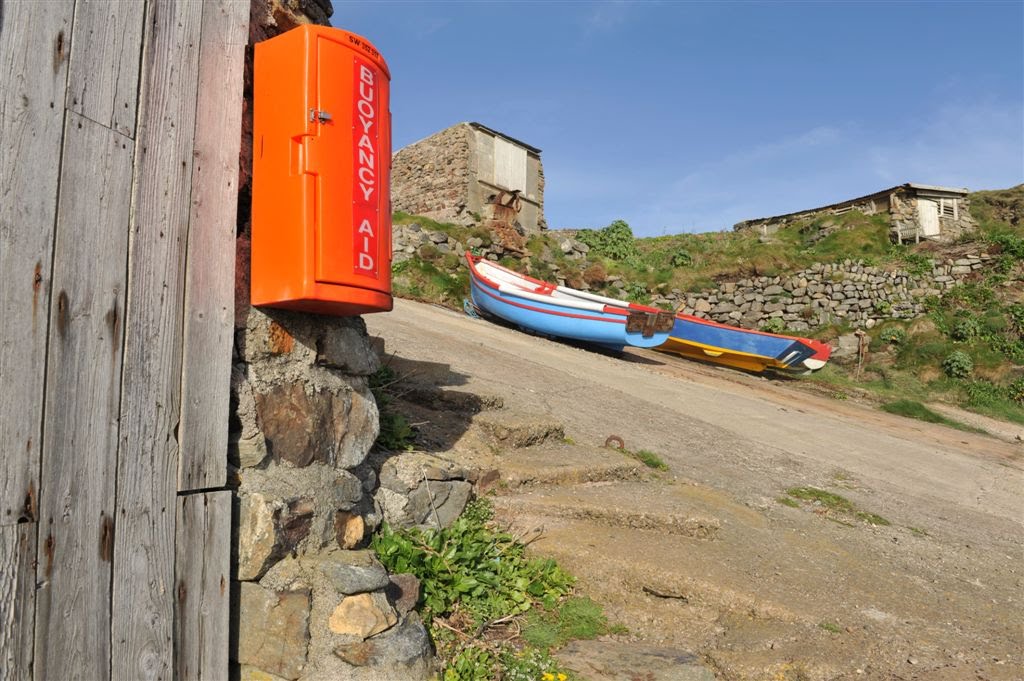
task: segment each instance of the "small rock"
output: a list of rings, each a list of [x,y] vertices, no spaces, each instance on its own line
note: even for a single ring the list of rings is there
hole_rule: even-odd
[[[374,667],[379,673],[379,678],[400,679],[429,678],[433,661],[433,650],[429,636],[418,615],[412,612],[398,626],[378,635],[361,642],[339,645],[334,648],[334,654],[343,661],[355,667]]]
[[[365,534],[365,522],[360,514],[347,511],[337,511],[335,514],[334,525],[336,540],[339,547],[343,549],[353,549],[358,547],[363,541]]]
[[[432,527],[448,527],[462,512],[472,493],[472,484],[464,481],[429,481],[414,489],[408,496],[409,504],[405,511],[412,517],[414,524]]]
[[[342,371],[348,374],[364,376],[372,374],[380,368],[380,359],[374,351],[366,331],[365,324],[361,318],[325,318],[333,321],[323,321],[324,330],[317,340],[317,363]]]
[[[310,595],[308,590],[273,592],[251,582],[241,582],[240,587],[239,609],[238,656],[237,662],[289,679],[294,679],[300,676],[306,664],[309,635],[309,621]]]
[[[233,366],[231,376],[231,392],[233,400],[236,405],[235,415],[242,429],[229,433],[229,461],[240,468],[248,468],[260,465],[267,456],[267,449],[264,437],[258,426],[256,405],[252,387],[242,371]]]
[[[238,580],[258,580],[273,564],[278,542],[278,532],[277,519],[284,505],[279,501],[267,498],[259,493],[241,494],[239,513]]]
[[[400,616],[404,616],[415,608],[420,594],[420,580],[413,575],[408,573],[390,575],[388,585],[385,589],[385,593],[394,605]]]
[[[373,552],[368,550],[356,550],[354,551],[332,551],[318,556],[312,559],[303,559],[303,567],[314,567],[325,577],[337,593],[349,595],[379,590],[385,588],[389,583],[388,573],[378,560]]]
[[[397,623],[398,619],[394,609],[382,592],[364,593],[345,597],[329,617],[328,625],[331,631],[338,634],[357,636],[364,639],[389,629]]]
[[[378,409],[371,398],[356,390],[313,389],[308,395],[302,380],[273,386],[267,393],[256,395],[256,405],[270,451],[274,458],[296,467],[306,467],[315,460],[345,468],[357,466],[364,460],[377,434]]]

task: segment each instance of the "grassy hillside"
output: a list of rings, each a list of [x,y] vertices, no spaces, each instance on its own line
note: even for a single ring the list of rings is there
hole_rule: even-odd
[[[654,291],[669,289],[697,292],[715,288],[718,283],[754,276],[776,276],[794,272],[817,262],[832,263],[849,259],[880,267],[904,269],[916,274],[930,273],[930,259],[955,258],[968,251],[984,251],[995,256],[995,264],[939,298],[926,300],[927,315],[912,321],[890,320],[871,329],[869,351],[861,367],[832,363],[806,380],[828,385],[837,398],[856,393],[887,403],[902,401],[943,401],[1002,419],[1024,424],[1024,222],[1024,185],[1010,189],[974,193],[970,198],[978,228],[952,244],[892,245],[886,216],[868,216],[855,212],[794,222],[767,239],[750,232],[686,234],[636,239],[626,223],[619,220],[600,230],[581,230],[575,237],[591,248],[585,260],[572,260],[560,250],[558,233],[530,237],[525,256],[503,258],[503,264],[546,280],[564,279],[568,285],[646,303]],[[398,295],[460,307],[468,292],[468,277],[457,256],[426,245],[411,259],[396,265],[394,283]],[[483,228],[440,224],[413,216],[395,214],[396,225],[417,222],[427,230],[443,231],[464,244],[477,238],[487,245],[492,237]],[[854,330],[840,325],[800,333],[829,341]]]

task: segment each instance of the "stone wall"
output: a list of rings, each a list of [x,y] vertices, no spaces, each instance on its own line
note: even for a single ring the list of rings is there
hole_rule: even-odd
[[[490,183],[494,161],[494,133],[469,123],[460,123],[436,134],[400,149],[392,158],[392,206],[394,210],[460,225],[481,224],[498,217],[493,209],[493,200],[501,195],[502,188]],[[528,151],[526,159],[526,186],[520,194],[520,211],[512,220],[523,233],[537,232],[548,228],[543,211],[545,180],[540,156]]]
[[[470,213],[469,196],[472,173],[471,169],[473,130],[467,123],[460,123],[423,140],[407,146],[395,153],[392,163],[392,210],[428,217],[435,220],[456,224],[467,225],[480,221]]]
[[[232,383],[234,414],[229,458],[237,491],[237,564],[238,640],[234,655],[242,678],[324,679],[427,678],[432,670],[432,649],[426,630],[413,609],[419,586],[410,575],[390,576],[366,545],[384,517],[376,501],[382,464],[367,459],[379,428],[378,410],[367,377],[381,366],[360,318],[335,318],[288,312],[250,309],[245,327],[238,330]],[[416,491],[417,483],[386,493],[404,498]],[[389,504],[407,507],[390,497]]]
[[[983,253],[941,262],[933,261],[931,273],[916,277],[904,270],[888,270],[849,260],[834,264],[817,263],[788,277],[758,277],[722,283],[717,290],[683,294],[677,291],[655,297],[655,301],[682,305],[682,311],[699,317],[746,328],[758,329],[778,317],[789,330],[800,331],[834,323],[846,323],[855,327],[871,328],[882,321],[894,319],[912,319],[924,313],[923,302],[927,296],[941,296],[943,292],[959,283],[967,275],[995,260],[987,254]]]
[[[379,412],[368,380],[381,364],[360,317],[343,318],[252,308],[249,304],[249,209],[251,169],[251,53],[250,49],[241,157],[235,324],[228,482],[235,490],[232,650],[233,676],[246,681],[353,679],[428,679],[433,673],[433,650],[426,629],[414,610],[420,587],[412,575],[389,575],[368,547],[372,533],[384,520],[400,526],[448,521],[460,513],[472,486],[460,470],[411,479],[397,459],[371,453],[379,428]],[[332,11],[328,0],[258,0],[252,4],[250,39],[254,43],[311,20],[324,24]],[[443,516],[420,513],[428,490]]]

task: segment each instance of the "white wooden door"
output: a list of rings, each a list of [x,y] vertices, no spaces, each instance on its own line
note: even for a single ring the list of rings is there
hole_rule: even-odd
[[[926,199],[918,199],[918,207],[919,221],[922,231],[922,235],[926,237],[938,236],[940,232],[938,204],[934,201]]]
[[[526,191],[526,165],[527,155],[525,149],[500,138],[494,138],[494,184],[510,190]]]

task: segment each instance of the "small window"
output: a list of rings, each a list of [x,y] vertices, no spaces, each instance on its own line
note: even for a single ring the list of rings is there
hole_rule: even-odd
[[[940,216],[943,217],[957,219],[958,213],[957,199],[953,198],[939,198]]]

